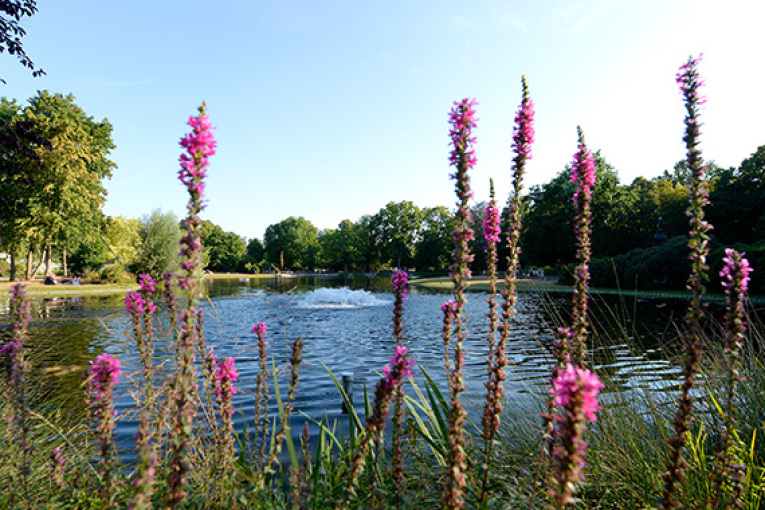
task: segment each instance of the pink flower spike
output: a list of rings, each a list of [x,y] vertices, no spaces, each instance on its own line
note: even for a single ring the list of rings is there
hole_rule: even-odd
[[[257,335],[265,337],[267,333],[267,326],[265,322],[260,322],[255,324],[252,328],[252,332]]]
[[[216,379],[217,383],[215,386],[216,397],[220,398],[224,390],[224,386],[230,390],[230,395],[236,394],[237,389],[232,385],[237,379],[240,374],[236,371],[234,358],[230,357],[222,361],[218,362],[216,374]]]
[[[484,228],[484,236],[487,242],[495,244],[500,242],[501,227],[500,226],[500,214],[495,200],[491,200],[487,206],[485,211]]]
[[[567,409],[575,400],[580,402],[580,410],[585,414],[586,418],[593,422],[597,420],[595,413],[601,409],[598,402],[598,393],[604,386],[597,376],[589,370],[576,367],[568,362],[564,370],[559,370],[556,378],[553,382],[553,388],[549,391],[554,397],[554,404]]]

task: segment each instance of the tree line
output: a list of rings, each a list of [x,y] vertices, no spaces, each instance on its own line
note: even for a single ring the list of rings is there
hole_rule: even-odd
[[[110,160],[112,126],[107,119],[96,121],[75,104],[74,97],[42,91],[22,106],[14,100],[0,98],[0,251],[11,255],[11,261],[0,262],[0,272],[16,272],[17,262],[24,265],[23,277],[32,278],[44,262],[61,261],[62,270],[96,275],[109,280],[121,280],[143,271],[155,275],[175,267],[179,235],[179,220],[172,213],[156,210],[142,219],[105,216],[101,210],[106,194],[102,183],[117,166]],[[336,228],[319,229],[304,217],[290,217],[268,226],[262,239],[247,240],[207,220],[204,225],[204,269],[216,272],[312,271],[317,270],[364,272],[397,267],[435,272],[446,272],[451,259],[453,222],[452,211],[443,206],[421,208],[410,201],[390,202],[375,213],[341,221]],[[599,152],[595,154],[597,177],[593,202],[592,268],[594,285],[651,288],[684,287],[674,274],[686,274],[683,256],[675,257],[686,241],[687,169],[682,161],[654,179],[639,177],[628,184],[621,184],[617,171]],[[765,258],[765,144],[737,166],[725,169],[709,162],[710,196],[707,217],[714,226],[712,264],[720,262],[723,245],[746,251],[753,264]],[[564,168],[550,182],[532,187],[522,200],[521,264],[523,268],[544,267],[566,274],[566,266],[575,260],[572,222],[574,185],[569,182],[569,168]],[[484,236],[473,239],[473,272],[486,269]],[[485,201],[472,205],[473,230],[482,232]],[[762,292],[760,276],[753,275],[752,290]],[[506,206],[503,231],[508,232]],[[500,266],[507,256],[500,252]]]

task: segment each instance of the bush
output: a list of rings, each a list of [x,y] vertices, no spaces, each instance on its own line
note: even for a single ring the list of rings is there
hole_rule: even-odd
[[[99,276],[102,281],[109,283],[129,283],[135,280],[134,276],[128,273],[123,264],[114,264],[106,266],[102,269]]]
[[[639,248],[613,258],[595,258],[590,261],[591,286],[598,287],[649,290],[685,290],[691,266],[689,258],[688,240],[687,236],[675,236],[661,246],[646,248]],[[724,248],[714,241],[710,241],[711,253],[709,258],[710,268],[710,276],[714,287],[709,287],[718,292],[722,292],[719,282],[718,274],[721,267]],[[559,283],[569,285],[573,283],[574,264],[568,264],[561,273]],[[753,258],[747,250],[747,256],[756,268]],[[756,293],[753,287],[750,292]],[[762,255],[765,257],[765,247]]]

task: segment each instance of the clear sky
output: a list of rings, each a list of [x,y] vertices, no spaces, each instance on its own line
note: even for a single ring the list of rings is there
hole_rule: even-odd
[[[320,228],[334,228],[342,220],[373,214],[390,201],[410,200],[420,206],[454,205],[453,182],[449,180],[447,116],[453,101],[466,97],[478,98],[477,167],[472,176],[477,201],[487,199],[490,176],[503,202],[510,188],[510,147],[513,117],[520,99],[520,76],[526,75],[537,110],[534,158],[528,165],[527,185],[546,183],[570,161],[576,149],[576,125],[582,125],[589,147],[601,150],[626,184],[637,176],[654,177],[684,157],[682,101],[673,76],[689,55],[705,54],[700,70],[707,82],[702,145],[703,155],[724,167],[737,165],[765,142],[763,87],[765,80],[765,40],[762,36],[765,2],[728,0],[557,0],[519,1],[395,0],[373,2],[354,0],[133,0],[38,0],[39,13],[26,20],[25,51],[48,75],[35,79],[8,54],[0,55],[0,74],[9,84],[0,86],[0,95],[25,101],[41,89],[75,95],[77,104],[98,120],[107,117],[113,125],[115,175],[107,184],[106,214],[140,218],[159,206],[183,217],[186,197],[177,176],[180,137],[188,130],[185,122],[205,99],[218,143],[218,154],[212,158],[207,190],[209,205],[203,217],[243,236],[261,238],[267,226],[291,216],[304,216]]]

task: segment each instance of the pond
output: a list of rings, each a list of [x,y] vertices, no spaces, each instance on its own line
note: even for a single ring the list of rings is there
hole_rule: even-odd
[[[208,345],[213,346],[219,358],[235,356],[238,372],[235,426],[239,430],[252,421],[255,398],[252,393],[258,366],[256,338],[250,329],[255,322],[267,322],[269,347],[278,367],[285,367],[289,343],[300,336],[305,342],[292,432],[298,435],[306,418],[343,418],[339,394],[324,365],[336,375],[351,373],[354,381],[353,401],[357,409],[363,409],[363,385],[372,391],[396,345],[392,333],[393,296],[388,278],[366,277],[341,278],[328,276],[273,279],[238,279],[205,281],[205,329]],[[133,378],[136,385],[122,384],[117,407],[121,419],[116,430],[119,439],[129,443],[137,427],[129,412],[134,404],[130,394],[140,383],[137,352],[127,335],[128,320],[120,297],[93,297],[32,300],[33,322],[30,332],[30,343],[47,374],[40,390],[46,402],[81,409],[82,368],[103,351],[119,356],[128,379]],[[596,332],[591,353],[594,367],[603,375],[607,374],[624,393],[647,388],[662,391],[677,388],[680,371],[670,354],[678,351],[676,324],[681,323],[686,304],[683,300],[648,300],[622,296],[605,296],[592,298],[592,324]],[[532,404],[546,393],[551,369],[550,345],[555,321],[566,316],[570,307],[570,294],[546,295],[526,291],[520,295],[514,327],[507,349],[506,408],[537,409]],[[441,305],[450,295],[425,291],[412,285],[404,312],[404,340],[419,368],[426,370],[445,392]],[[466,351],[467,401],[482,402],[486,369],[487,293],[469,293]],[[157,365],[173,357],[170,342],[158,341],[155,353]],[[7,301],[0,301],[1,336],[9,335]],[[478,404],[468,408],[472,417],[477,417]],[[417,383],[423,383],[421,370],[414,370]],[[276,415],[275,402],[271,402],[270,413]],[[286,389],[286,378],[279,379]]]

